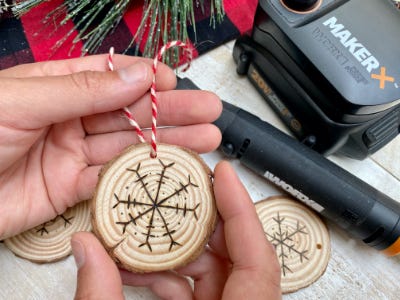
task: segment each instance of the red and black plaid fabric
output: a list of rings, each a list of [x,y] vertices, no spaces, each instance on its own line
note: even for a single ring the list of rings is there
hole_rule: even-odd
[[[80,56],[82,44],[78,43],[71,51],[72,40],[76,35],[75,31],[62,46],[54,52],[54,45],[63,38],[74,27],[73,20],[63,26],[59,26],[56,30],[53,24],[45,27],[42,22],[48,13],[61,4],[63,0],[50,0],[33,9],[29,13],[18,19],[14,18],[8,13],[0,13],[0,70],[19,64],[55,59],[61,59]],[[224,0],[225,16],[222,23],[216,24],[215,28],[210,27],[210,11],[201,12],[200,7],[196,13],[196,44],[193,32],[193,27],[189,26],[189,35],[196,48],[195,57],[204,53],[219,45],[235,38],[251,29],[258,0]],[[123,52],[129,44],[141,20],[143,4],[136,1],[136,4],[131,7],[113,33],[106,38],[98,52],[105,53],[112,45],[117,52]],[[205,8],[210,6],[205,3]]]

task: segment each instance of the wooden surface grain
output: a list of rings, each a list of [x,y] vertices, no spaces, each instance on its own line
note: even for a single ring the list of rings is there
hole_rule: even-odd
[[[284,295],[283,299],[398,299],[400,287],[400,257],[388,257],[352,238],[335,224],[327,222],[331,238],[332,253],[327,269],[320,279],[310,286],[291,294]],[[39,265],[14,256],[4,245],[0,243],[0,299],[73,299],[76,283],[76,268],[72,256],[57,263]],[[188,71],[178,75],[191,78],[200,88],[215,92],[223,99],[243,108],[285,131],[281,123],[247,79],[236,75],[232,54],[233,41],[218,48],[195,60]],[[332,156],[328,158],[358,177],[400,202],[400,138],[398,137],[370,158],[363,161],[357,161],[342,157]],[[237,160],[231,160],[233,165],[252,197],[254,202],[273,195],[282,194],[274,186],[239,164]],[[158,299],[146,288],[125,287],[126,299]],[[211,168],[224,157],[218,151],[202,155]]]

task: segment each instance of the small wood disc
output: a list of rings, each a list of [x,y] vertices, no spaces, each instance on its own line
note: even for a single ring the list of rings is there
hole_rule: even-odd
[[[91,231],[89,201],[83,201],[75,206],[66,210],[63,214],[58,216],[51,220],[24,232],[13,237],[9,238],[4,241],[5,245],[16,255],[34,262],[44,263],[57,261],[69,255],[71,251],[70,239],[72,234],[79,231]]]
[[[320,217],[303,204],[287,196],[276,196],[260,201],[255,204],[257,212],[264,229],[267,238],[275,247],[281,268],[281,287],[283,293],[293,292],[309,285],[316,281],[325,272],[330,256],[330,242],[329,233],[326,226],[322,221]]]
[[[215,226],[216,220],[216,208],[212,185],[212,172],[203,161],[198,154],[178,146],[158,144],[157,158],[150,158],[150,145],[144,143],[129,147],[120,155],[107,164],[102,170],[93,200],[92,211],[94,231],[110,254],[112,258],[127,270],[138,272],[148,272],[173,269],[184,265],[198,257],[202,252]]]

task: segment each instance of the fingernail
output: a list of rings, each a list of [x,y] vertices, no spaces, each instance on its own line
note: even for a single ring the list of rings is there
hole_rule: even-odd
[[[148,66],[144,63],[143,62],[139,62],[137,63],[132,65],[128,67],[117,71],[119,75],[122,80],[128,83],[136,83],[145,81],[147,79],[149,70]]]
[[[82,243],[76,240],[71,240],[71,243],[72,251],[75,261],[76,265],[78,269],[84,264],[85,260],[85,249]]]

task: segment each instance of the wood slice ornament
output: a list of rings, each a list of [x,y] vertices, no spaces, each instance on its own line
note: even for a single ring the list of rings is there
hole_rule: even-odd
[[[149,272],[173,269],[184,265],[197,258],[202,252],[215,226],[217,214],[212,185],[212,173],[197,153],[181,147],[156,143],[158,108],[157,110],[156,77],[157,65],[166,50],[172,47],[182,47],[188,56],[188,68],[192,55],[189,46],[181,41],[172,41],[163,46],[153,61],[153,80],[150,91],[152,115],[151,138],[150,144],[146,143],[143,132],[127,107],[123,107],[123,113],[136,132],[141,144],[129,147],[121,154],[104,166],[100,174],[93,201],[92,210],[94,231],[114,260],[127,270],[138,272]],[[114,70],[113,57],[114,51],[111,47],[108,59],[109,70]]]
[[[68,209],[62,214],[49,221],[13,237],[9,238],[4,241],[5,245],[16,255],[34,262],[41,263],[55,262],[69,255],[72,251],[70,241],[72,234],[81,231],[91,231],[91,222],[89,205],[89,201],[84,201]]]
[[[306,206],[288,196],[274,196],[258,202],[255,204],[256,210],[265,232],[267,238],[275,247],[281,268],[281,286],[283,294],[293,292],[310,285],[318,279],[325,271],[329,261],[330,255],[330,242],[329,233],[326,226],[318,216]]]
[[[203,161],[199,155],[187,149],[177,146],[162,144],[158,144],[157,157],[152,159],[149,155],[152,147],[146,143],[142,143],[127,148],[124,152],[104,166],[101,172],[92,205],[93,229],[112,258],[124,268],[131,271],[140,272],[147,272],[173,269],[184,265],[197,258],[202,252],[215,226],[217,213],[212,186],[212,172]]]
[[[192,55],[189,46],[181,41],[173,41],[163,46],[153,61],[153,81],[150,89],[152,118],[151,135],[151,143],[147,144],[142,130],[127,107],[123,107],[123,113],[136,132],[141,144],[129,147],[120,155],[104,166],[100,174],[93,201],[92,211],[94,231],[114,260],[127,270],[138,272],[147,272],[173,269],[184,265],[198,257],[203,250],[215,226],[217,214],[212,185],[212,173],[197,153],[181,147],[156,143],[158,108],[157,107],[156,78],[157,65],[166,50],[172,47],[182,47],[188,56],[188,68]],[[114,70],[113,57],[114,51],[111,47],[108,59],[109,70]]]

